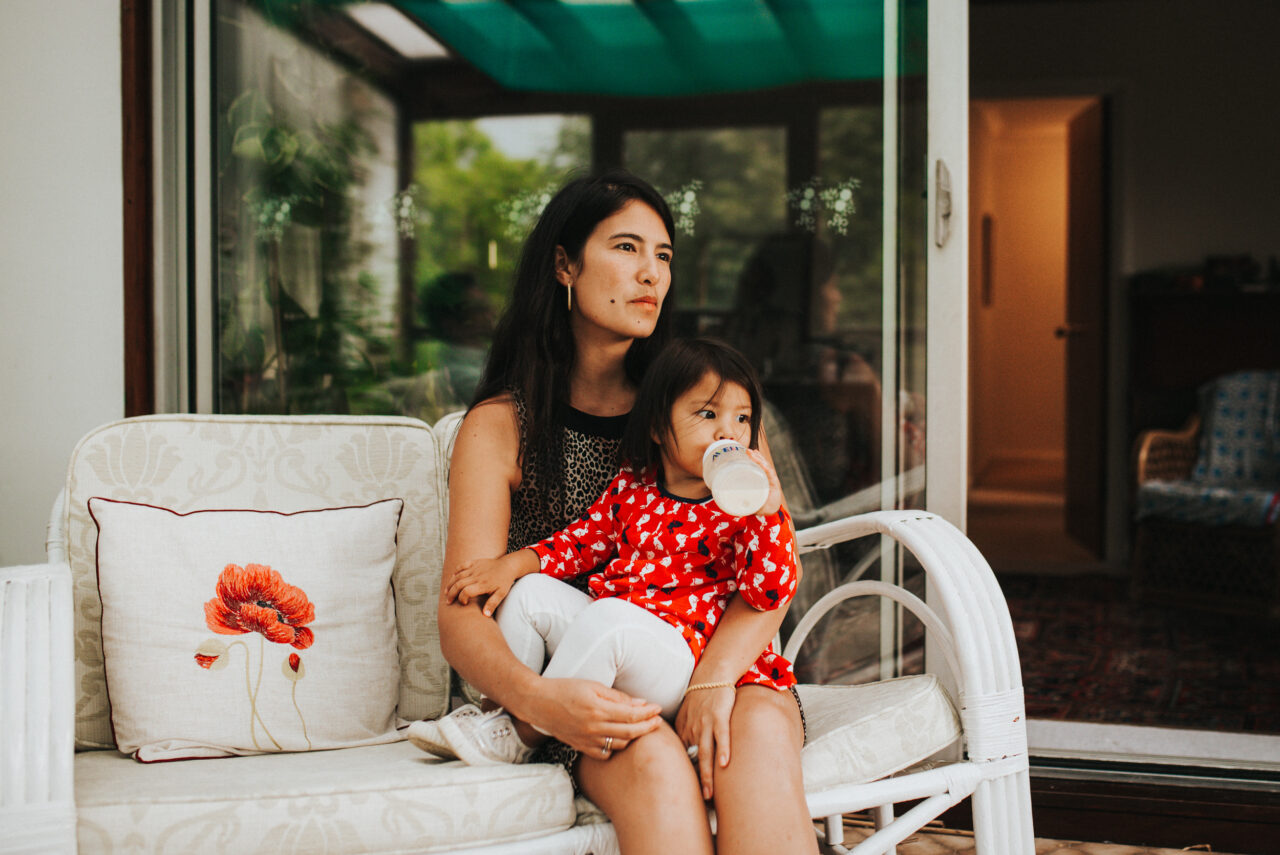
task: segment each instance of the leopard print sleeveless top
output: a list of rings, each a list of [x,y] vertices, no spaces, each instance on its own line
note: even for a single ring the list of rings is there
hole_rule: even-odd
[[[555,533],[580,517],[603,492],[619,469],[618,453],[628,416],[600,417],[565,406],[556,415],[562,426],[563,482],[558,488],[550,487],[535,454],[527,453],[522,465],[521,483],[511,498],[511,517],[509,526],[508,551],[515,551]],[[517,413],[522,427],[525,419],[525,407],[519,395],[515,399]]]

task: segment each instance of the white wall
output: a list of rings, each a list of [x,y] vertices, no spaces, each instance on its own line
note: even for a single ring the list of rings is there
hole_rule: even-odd
[[[983,4],[972,7],[971,68],[974,98],[1010,94],[1087,94],[1108,92],[1115,95],[1116,181],[1120,272],[1126,273],[1167,264],[1197,264],[1210,253],[1251,253],[1263,263],[1270,254],[1280,255],[1280,156],[1280,87],[1277,83],[1277,52],[1280,48],[1280,13],[1274,0],[1064,0],[1055,3]]]
[[[122,152],[119,3],[106,0],[5,0],[0,3],[0,347],[0,500],[0,565],[42,562],[45,524],[73,445],[90,427],[123,415]]]

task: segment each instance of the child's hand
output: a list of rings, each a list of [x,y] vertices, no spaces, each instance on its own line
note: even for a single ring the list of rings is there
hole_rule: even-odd
[[[777,512],[782,505],[783,497],[780,482],[775,469],[767,457],[759,450],[747,448],[747,453],[764,471],[768,479],[770,490],[764,505],[756,512],[760,515],[769,516]]]
[[[529,550],[520,550],[498,558],[472,560],[463,564],[453,573],[445,594],[446,602],[451,603],[455,601],[465,605],[476,599],[487,597],[483,609],[485,616],[491,616],[505,598],[514,582],[522,576],[538,570],[537,555]],[[525,554],[533,557],[531,562]]]

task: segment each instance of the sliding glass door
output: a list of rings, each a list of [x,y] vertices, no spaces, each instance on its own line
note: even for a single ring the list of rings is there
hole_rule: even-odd
[[[769,441],[800,525],[884,508],[929,508],[963,524],[964,398],[964,222],[946,215],[965,190],[967,19],[962,5],[900,0],[676,0],[662,3],[434,2],[354,3],[202,0],[194,5],[190,88],[197,96],[184,124],[199,143],[190,187],[190,234],[180,357],[188,407],[225,412],[395,412],[434,420],[469,401],[521,241],[551,191],[575,170],[622,163],[656,183],[677,213],[676,320],[680,333],[724,336],[748,354],[765,381]],[[856,681],[921,670],[928,652],[919,626],[871,599],[850,605],[827,618],[803,650],[799,667],[810,680]],[[793,615],[841,582],[863,577],[902,582],[927,597],[922,576],[887,544],[866,540],[806,561],[805,589]],[[906,657],[884,656],[899,641]]]

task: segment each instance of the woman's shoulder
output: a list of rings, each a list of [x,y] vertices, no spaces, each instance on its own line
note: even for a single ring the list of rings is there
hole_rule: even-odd
[[[511,392],[504,392],[483,400],[473,405],[466,413],[463,424],[474,426],[502,426],[510,424],[518,427],[521,408],[517,396]]]
[[[510,448],[514,454],[520,443],[520,419],[516,399],[509,393],[503,393],[475,404],[466,414],[459,430],[457,442],[462,448],[473,447],[483,452],[492,453],[495,449]]]

